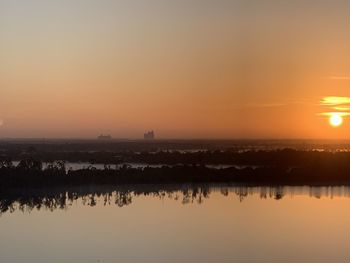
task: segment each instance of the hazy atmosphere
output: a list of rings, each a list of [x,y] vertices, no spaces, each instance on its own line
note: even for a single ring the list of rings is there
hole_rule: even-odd
[[[139,263],[296,263],[349,263],[350,202],[350,0],[333,0],[0,0],[0,263],[87,263]]]
[[[145,130],[155,129],[159,138],[349,138],[350,125],[346,113],[340,116],[345,119],[342,127],[336,128],[328,123],[325,105],[322,101],[325,97],[349,97],[350,72],[349,1],[249,1],[203,0],[169,1],[151,0],[117,1],[108,0],[100,1],[0,0],[0,137],[76,137],[93,138],[102,133],[112,134],[116,138],[140,138]],[[346,103],[333,104],[343,106],[341,112],[347,107]]]

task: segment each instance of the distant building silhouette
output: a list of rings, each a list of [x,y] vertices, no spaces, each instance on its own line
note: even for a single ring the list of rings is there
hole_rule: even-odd
[[[151,140],[155,139],[155,134],[153,130],[151,131],[147,131],[149,132],[144,133],[144,139],[147,140]]]
[[[111,135],[104,135],[102,133],[99,137],[98,135],[98,139],[101,140],[111,140],[112,139]]]

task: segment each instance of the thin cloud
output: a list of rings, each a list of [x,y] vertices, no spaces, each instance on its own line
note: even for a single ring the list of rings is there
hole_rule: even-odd
[[[333,80],[350,80],[350,76],[332,76],[328,77],[328,79]]]
[[[281,102],[283,103],[278,102],[266,103],[248,103],[244,105],[244,107],[257,108],[267,108],[280,107],[284,107],[290,105],[301,104],[305,104],[309,102],[308,100],[290,100],[292,101]]]
[[[332,108],[338,111],[350,111],[350,105],[347,105],[343,106],[336,106]]]
[[[326,116],[328,117],[337,115],[342,117],[349,116],[350,116],[350,97],[340,96],[327,96],[329,97],[325,97],[320,100],[319,105],[325,108],[325,111],[316,115],[320,116]]]
[[[278,107],[282,107],[287,105],[288,104],[280,103],[250,103],[252,104],[247,104],[244,106],[248,107],[257,108],[261,108]]]
[[[322,112],[324,113],[319,113],[316,115],[321,116],[332,116],[337,115],[342,117],[349,116],[350,116],[350,112]]]
[[[329,96],[321,99],[320,104],[322,106],[332,106],[349,105],[350,103],[350,97],[345,97],[333,96]]]

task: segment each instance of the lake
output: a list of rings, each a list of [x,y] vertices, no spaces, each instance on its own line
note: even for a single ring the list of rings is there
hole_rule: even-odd
[[[350,255],[348,244],[350,233],[350,189],[346,187],[281,187],[277,188],[261,187],[222,186],[202,187],[178,186],[161,187],[157,186],[132,187],[125,186],[122,188],[88,187],[64,191],[56,190],[45,193],[28,193],[23,197],[14,195],[1,197],[1,206],[0,227],[1,231],[0,248],[0,262],[124,262],[240,262],[292,262],[347,262]]]
[[[175,165],[159,164],[136,163],[107,164],[103,164],[83,162],[65,162],[65,165],[66,171],[70,170],[75,171],[83,169],[94,168],[92,169],[102,170],[106,168],[104,167],[108,167],[112,169],[116,169],[125,165],[131,167],[129,168],[143,169],[147,167],[154,168],[160,168],[164,166],[171,167]],[[224,164],[208,164],[203,166],[213,169],[221,169],[232,168],[241,169],[250,168],[255,169],[263,166],[255,165],[244,165]],[[15,166],[19,166],[17,165],[21,162],[19,161],[14,161],[11,163]],[[43,165],[43,169],[46,169],[47,167],[50,163],[45,163],[44,161]],[[184,165],[180,163],[176,165]]]

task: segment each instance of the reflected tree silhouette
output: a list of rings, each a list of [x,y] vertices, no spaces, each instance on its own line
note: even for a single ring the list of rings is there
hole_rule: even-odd
[[[263,187],[208,185],[175,185],[171,186],[151,185],[131,185],[118,188],[105,186],[85,187],[73,187],[70,189],[59,188],[53,189],[19,190],[3,192],[0,195],[0,214],[9,213],[20,211],[28,213],[34,210],[46,210],[50,211],[61,210],[66,210],[75,203],[79,201],[84,205],[93,207],[99,204],[106,206],[114,205],[121,207],[131,205],[134,197],[153,197],[162,200],[167,199],[179,201],[184,205],[193,204],[202,204],[205,200],[210,198],[210,194],[214,191],[220,193],[225,197],[232,195],[236,196],[241,203],[249,196],[255,195],[262,199],[271,199],[280,200],[287,194],[293,196],[296,194],[308,194],[310,197],[319,198],[326,196],[333,198],[335,196],[345,196],[350,197],[350,187]]]

